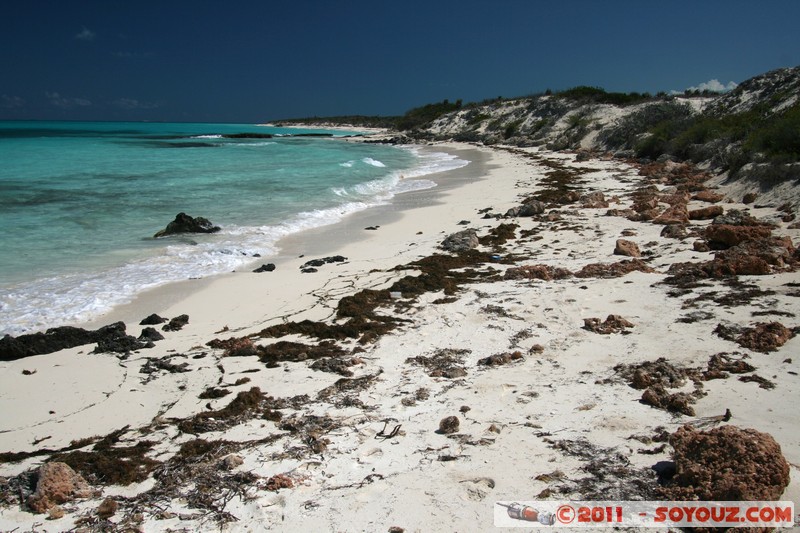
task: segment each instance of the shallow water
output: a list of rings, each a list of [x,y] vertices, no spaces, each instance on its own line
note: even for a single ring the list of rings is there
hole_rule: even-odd
[[[468,163],[445,153],[420,152],[414,148],[345,142],[327,137],[282,136],[305,131],[248,125],[195,124],[0,122],[0,222],[4,230],[0,239],[0,333],[18,334],[70,322],[89,320],[149,288],[169,282],[229,272],[259,256],[266,258],[276,253],[280,238],[311,228],[336,223],[348,214],[390,202],[396,194],[435,186],[425,175],[463,166]],[[151,238],[180,212],[205,217],[223,228],[218,234]]]

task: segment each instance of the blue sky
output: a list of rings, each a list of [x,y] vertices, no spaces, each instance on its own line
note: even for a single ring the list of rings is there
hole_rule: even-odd
[[[614,91],[658,92],[687,89],[716,79],[725,86],[777,68],[800,65],[800,1],[794,0],[635,0],[335,0],[227,1],[139,0],[2,0],[0,14],[0,119],[216,121],[253,123],[282,118],[355,114],[402,114],[410,108],[443,99],[473,101],[591,85]]]

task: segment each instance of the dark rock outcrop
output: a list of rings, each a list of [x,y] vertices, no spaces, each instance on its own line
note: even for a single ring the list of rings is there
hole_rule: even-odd
[[[707,277],[717,278],[733,275],[769,275],[776,269],[795,268],[798,261],[796,250],[788,237],[773,237],[743,242],[732,247],[717,253],[712,261],[698,265],[705,273]],[[670,267],[671,272],[677,264]]]
[[[96,343],[111,347],[115,341],[129,337],[126,333],[126,325],[122,322],[117,322],[95,330],[89,330],[67,326],[49,329],[43,333],[26,334],[15,337],[7,335],[0,340],[0,361],[10,361],[30,356],[46,354],[87,344]]]
[[[337,255],[308,261],[299,267],[302,273],[309,273],[318,272],[317,267],[320,267],[326,264],[347,262],[347,258],[341,255]]]
[[[451,252],[459,252],[473,249],[479,246],[479,240],[476,231],[473,229],[468,229],[453,234],[449,236],[442,242],[441,247],[445,250]]]
[[[153,327],[144,327],[139,337],[139,340],[146,341],[152,341],[150,342],[156,341],[163,340],[164,336],[160,333]]]
[[[163,323],[168,320],[156,314],[152,314],[140,321],[139,325],[155,325]]]
[[[125,354],[142,349],[155,347],[153,341],[145,337],[136,338],[130,335],[123,335],[119,336],[104,338],[98,341],[97,346],[92,353],[114,353]]]
[[[512,208],[507,211],[505,215],[507,217],[530,217],[544,213],[546,209],[546,205],[545,203],[535,199],[528,199],[521,206]]]
[[[154,239],[175,234],[188,233],[214,233],[220,231],[221,228],[212,224],[208,219],[201,217],[193,217],[181,212],[165,228],[154,235]]]
[[[187,314],[183,314],[173,318],[164,326],[162,328],[163,331],[178,331],[182,329],[186,325],[189,323],[189,317]]]

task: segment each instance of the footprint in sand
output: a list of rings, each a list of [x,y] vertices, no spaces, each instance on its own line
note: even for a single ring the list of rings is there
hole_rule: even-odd
[[[380,448],[372,448],[367,450],[360,454],[357,459],[358,463],[363,464],[371,464],[375,461],[379,459],[383,456],[383,450]]]
[[[464,493],[462,497],[465,499],[473,501],[483,501],[491,492],[495,486],[495,481],[491,478],[485,477],[463,480],[460,482],[464,487]]]

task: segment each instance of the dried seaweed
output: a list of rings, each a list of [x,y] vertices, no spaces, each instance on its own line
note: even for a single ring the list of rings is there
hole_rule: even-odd
[[[612,448],[604,448],[593,444],[584,439],[572,440],[553,440],[543,439],[553,448],[566,455],[579,458],[586,463],[580,468],[590,475],[579,479],[563,479],[567,476],[562,474],[549,480],[553,484],[548,487],[550,494],[557,493],[567,496],[578,495],[573,499],[586,500],[630,500],[653,499],[657,485],[655,472],[651,469],[641,469],[632,467],[625,454]]]
[[[91,451],[78,450],[54,455],[49,460],[65,463],[89,481],[95,483],[119,485],[126,485],[144,480],[161,463],[146,456],[156,443],[151,441],[143,440],[131,446],[117,446],[122,435],[127,431],[127,427],[108,435],[96,443]]]
[[[405,265],[395,267],[393,271],[416,270],[421,274],[414,276],[405,276],[384,290],[365,289],[341,299],[337,305],[336,312],[337,319],[347,319],[343,322],[331,324],[306,320],[299,322],[289,322],[268,327],[257,334],[265,338],[276,338],[293,334],[331,340],[358,339],[362,343],[373,342],[407,321],[399,317],[377,314],[378,307],[387,307],[396,303],[391,297],[392,292],[400,293],[405,298],[412,300],[428,292],[443,291],[446,296],[453,296],[461,285],[496,278],[498,274],[493,270],[476,271],[472,268],[492,261],[491,254],[470,250],[454,255],[436,254]]]
[[[466,376],[467,374],[464,364],[464,357],[472,352],[468,349],[456,349],[448,348],[438,350],[428,357],[423,355],[407,358],[406,363],[424,367],[430,377],[441,377],[449,379],[454,379]]]
[[[492,229],[488,235],[479,238],[479,243],[484,246],[498,247],[504,245],[508,241],[516,238],[515,230],[519,228],[518,224],[503,223]]]
[[[227,429],[247,419],[275,415],[273,410],[281,404],[272,397],[266,395],[256,386],[247,391],[239,392],[233,400],[222,409],[202,412],[186,419],[178,421],[177,427],[183,432],[194,434]]]

